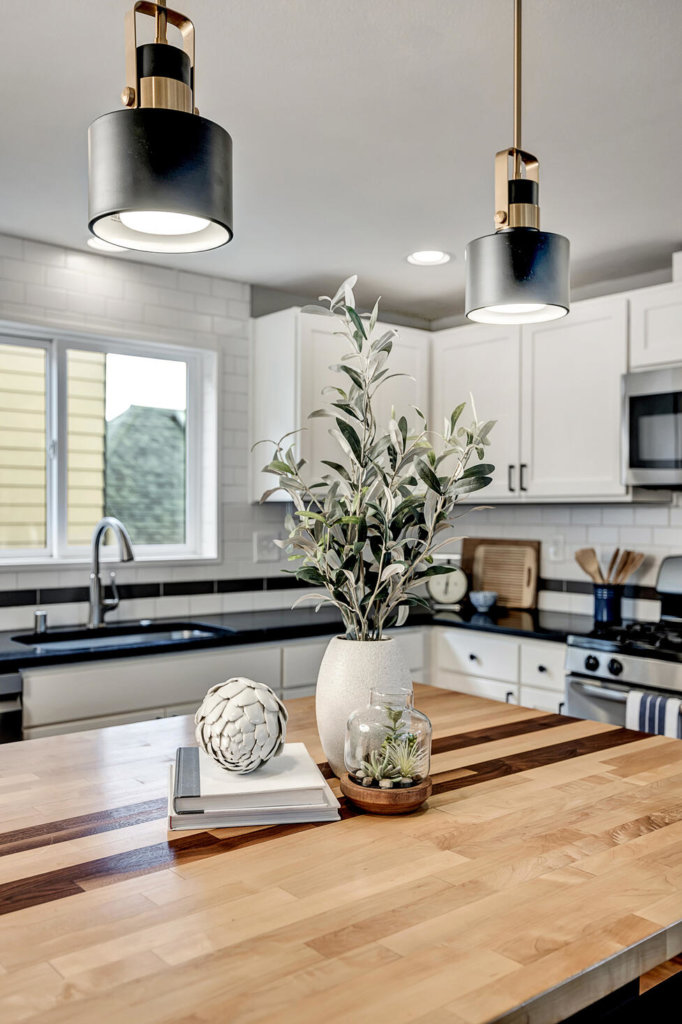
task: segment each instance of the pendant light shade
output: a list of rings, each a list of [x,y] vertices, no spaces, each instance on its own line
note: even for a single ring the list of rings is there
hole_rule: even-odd
[[[542,322],[560,318],[568,313],[570,302],[569,273],[569,241],[564,236],[539,230],[539,166],[537,158],[521,149],[521,0],[515,0],[514,67],[514,146],[497,153],[495,161],[495,233],[480,237],[470,242],[465,251],[466,273],[466,316],[473,321],[491,324],[517,324]]]
[[[94,121],[89,128],[89,228],[96,237],[120,247],[149,252],[181,253],[213,249],[232,239],[232,141],[225,129],[200,115],[194,104],[194,27],[185,16],[165,8],[165,2],[154,3],[141,0],[127,16],[127,81],[122,97],[127,109],[107,113]],[[156,42],[136,46],[136,14],[152,15],[156,21]],[[166,43],[166,21],[180,29],[184,49]]]

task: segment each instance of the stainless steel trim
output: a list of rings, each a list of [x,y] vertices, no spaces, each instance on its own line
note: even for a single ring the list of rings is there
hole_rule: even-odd
[[[610,700],[620,703],[625,703],[627,699],[627,690],[614,690],[593,684],[585,683],[581,680],[575,677],[568,677],[566,681],[575,686],[579,686],[587,696],[592,696],[597,698]]]

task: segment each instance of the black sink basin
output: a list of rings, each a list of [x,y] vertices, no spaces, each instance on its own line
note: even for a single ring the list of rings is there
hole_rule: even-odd
[[[199,623],[179,622],[151,622],[144,620],[140,622],[105,626],[93,629],[56,630],[38,634],[20,634],[12,637],[13,641],[41,650],[57,652],[78,651],[109,648],[138,647],[209,639],[235,633],[231,628]]]

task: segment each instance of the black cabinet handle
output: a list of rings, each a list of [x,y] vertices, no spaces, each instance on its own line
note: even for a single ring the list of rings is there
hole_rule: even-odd
[[[564,701],[560,701],[558,705],[558,713],[563,713],[563,710],[565,706],[565,702]]]
[[[540,664],[537,668],[538,672],[542,673],[546,673],[547,669],[544,665]]]
[[[469,655],[469,660],[472,661],[476,661],[478,660],[478,656],[476,655],[477,654],[471,653]]]
[[[527,468],[527,464],[522,463],[520,466],[520,491],[525,492],[528,490],[525,480],[525,476]]]
[[[506,703],[510,703],[512,698],[514,697],[514,692],[512,691],[507,691],[505,695],[505,701]]]
[[[508,491],[513,493],[515,491],[514,478],[514,474],[515,466],[512,464],[508,464]]]

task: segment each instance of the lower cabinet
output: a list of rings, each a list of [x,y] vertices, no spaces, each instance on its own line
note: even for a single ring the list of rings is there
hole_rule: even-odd
[[[287,642],[217,648],[169,654],[155,654],[131,658],[114,658],[29,669],[22,672],[23,738],[27,739],[194,713],[209,687],[233,676],[243,676],[267,683],[285,700],[314,695],[318,671],[329,637]],[[406,629],[391,633],[402,647],[415,681],[425,679],[425,646],[423,629]]]
[[[494,635],[480,631],[457,628],[451,629],[436,627],[432,643],[433,661],[432,681],[434,685],[455,691],[555,713],[563,709],[565,645],[560,642],[524,639],[511,636]]]

